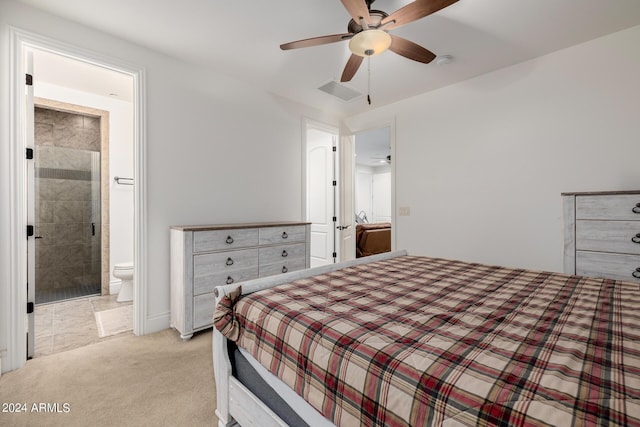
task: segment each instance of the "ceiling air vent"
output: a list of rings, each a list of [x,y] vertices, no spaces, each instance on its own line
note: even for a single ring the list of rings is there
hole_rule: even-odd
[[[318,88],[320,90],[331,95],[335,96],[340,99],[344,101],[350,101],[359,97],[363,94],[349,87],[339,83],[335,81],[330,81]]]

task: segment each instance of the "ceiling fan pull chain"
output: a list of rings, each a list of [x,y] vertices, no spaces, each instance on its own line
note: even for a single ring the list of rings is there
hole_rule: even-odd
[[[368,77],[367,98],[368,104],[371,105],[370,90],[370,81],[371,77],[370,68],[370,62],[371,58],[369,55],[367,58]]]

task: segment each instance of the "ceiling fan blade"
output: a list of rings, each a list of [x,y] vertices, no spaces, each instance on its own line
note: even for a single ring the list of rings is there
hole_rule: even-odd
[[[416,0],[411,3],[399,9],[382,20],[381,23],[385,30],[389,30],[422,18],[449,6],[459,0]],[[394,20],[396,22],[389,23]],[[388,23],[388,25],[383,26]]]
[[[357,24],[361,25],[360,17],[362,17],[367,24],[371,24],[371,20],[368,7],[365,0],[341,0],[345,8]]]
[[[395,53],[418,62],[425,63],[429,63],[436,58],[435,54],[427,49],[415,43],[400,37],[391,34],[392,42],[389,49]]]
[[[345,67],[340,81],[343,82],[347,82],[351,80],[359,68],[363,60],[363,57],[353,54],[352,54],[347,63]]]
[[[354,36],[350,33],[345,33],[341,34],[337,34],[317,37],[295,41],[280,45],[281,50],[286,50],[307,47],[322,45],[341,41],[350,39]]]

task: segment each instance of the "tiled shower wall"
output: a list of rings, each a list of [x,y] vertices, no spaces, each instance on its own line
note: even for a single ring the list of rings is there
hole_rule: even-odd
[[[35,230],[36,240],[36,293],[46,290],[79,287],[94,287],[96,292],[100,292],[101,280],[100,167],[100,118],[36,107],[35,112],[35,165],[36,171],[35,194],[36,226]]]

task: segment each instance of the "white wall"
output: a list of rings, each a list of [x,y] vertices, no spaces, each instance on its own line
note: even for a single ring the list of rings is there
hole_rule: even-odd
[[[224,75],[183,63],[97,31],[37,10],[17,2],[0,0],[0,105],[0,237],[0,304],[0,354],[5,354],[9,344],[10,311],[17,308],[9,306],[11,287],[9,270],[14,258],[10,251],[11,245],[4,237],[10,234],[11,214],[10,101],[10,52],[9,25],[36,33],[106,56],[146,67],[147,190],[148,274],[148,298],[142,305],[148,332],[169,327],[169,227],[173,225],[301,219],[301,131],[302,113],[321,122],[338,124],[333,116],[305,109]],[[2,369],[13,369],[18,361],[2,364]]]
[[[369,223],[384,222],[390,222],[392,209],[391,204],[391,171],[388,165],[373,167],[356,164],[355,197],[356,215],[364,210]]]
[[[373,222],[372,213],[373,201],[372,197],[373,193],[372,184],[373,168],[367,166],[356,164],[355,171],[356,175],[355,184],[355,212],[358,216],[363,210],[369,222]]]
[[[397,246],[412,253],[520,267],[561,271],[563,246],[561,192],[640,189],[640,49],[640,26],[630,29],[398,103],[347,119],[345,124],[354,132],[382,120],[396,119],[396,207],[410,207],[411,216],[396,216]]]
[[[41,82],[37,80],[38,70],[35,70],[34,96],[109,111],[109,193],[110,197],[109,210],[110,220],[109,229],[110,261],[111,265],[124,262],[131,262],[134,256],[133,252],[134,246],[133,224],[134,212],[133,187],[126,185],[119,185],[114,182],[114,176],[125,177],[133,177],[134,168],[133,153],[133,103]],[[116,280],[111,274],[111,280]]]
[[[372,177],[372,217],[371,222],[391,222],[392,213],[391,200],[391,176],[390,167],[386,166],[380,166],[375,168]]]

